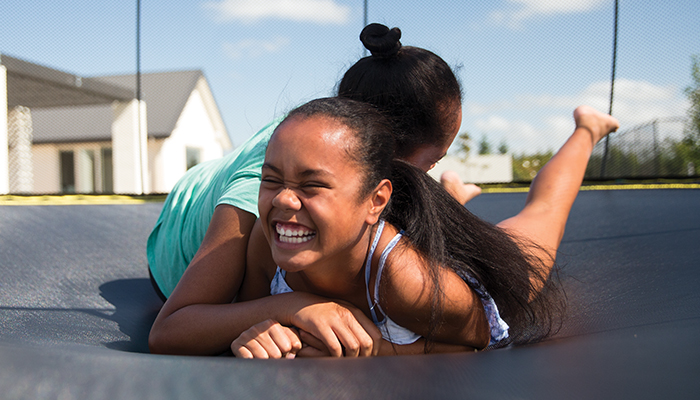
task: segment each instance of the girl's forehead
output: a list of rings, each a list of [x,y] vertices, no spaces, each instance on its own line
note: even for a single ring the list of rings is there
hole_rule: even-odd
[[[291,142],[297,144],[302,144],[308,146],[333,148],[346,150],[350,148],[354,138],[351,129],[339,121],[330,117],[322,115],[314,115],[306,117],[297,116],[289,118],[282,123],[276,130],[271,142],[275,139],[286,143]]]

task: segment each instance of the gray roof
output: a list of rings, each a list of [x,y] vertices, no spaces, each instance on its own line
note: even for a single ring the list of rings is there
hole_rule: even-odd
[[[113,118],[111,105],[86,105],[88,106],[68,107],[36,108],[31,110],[35,143],[62,142],[111,141],[111,126]],[[154,73],[145,73],[141,75],[141,85],[142,99],[146,101],[148,133],[148,137],[169,137],[186,103],[202,74],[199,70]],[[123,88],[134,94],[136,85],[136,75],[103,76],[91,78],[109,86]]]
[[[108,104],[116,100],[127,100],[133,98],[134,91],[96,78],[85,78],[6,55],[0,53],[0,62],[7,70],[7,98],[9,107],[20,105],[32,108],[77,105]]]

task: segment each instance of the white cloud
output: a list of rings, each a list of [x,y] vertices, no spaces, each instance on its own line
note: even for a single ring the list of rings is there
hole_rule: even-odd
[[[622,127],[644,123],[660,118],[681,116],[685,115],[688,105],[687,100],[679,89],[671,85],[667,86],[659,86],[648,82],[625,79],[617,79],[615,83],[613,98],[613,115],[619,119]],[[599,110],[608,112],[609,108],[610,84],[605,82],[600,82],[591,85],[572,101],[578,101],[582,104],[588,104]]]
[[[333,0],[224,0],[219,2],[209,1],[202,4],[204,8],[211,11],[215,20],[222,22],[237,20],[249,23],[264,19],[275,19],[290,20],[300,22],[309,22],[321,24],[346,24],[349,20],[351,11],[350,7],[338,4]]]
[[[465,129],[475,137],[486,134],[492,142],[496,143],[505,138],[510,148],[517,153],[524,151],[555,150],[559,148],[573,131],[574,125],[572,113],[577,106],[585,104],[603,112],[609,111],[610,82],[595,82],[579,93],[571,96],[555,96],[547,94],[528,94],[515,96],[511,99],[487,103],[465,103]],[[615,83],[613,103],[613,114],[621,123],[621,131],[662,118],[675,117],[683,117],[690,105],[681,90],[671,85],[667,86],[655,85],[649,82],[626,79],[618,79]]]
[[[559,0],[508,0],[508,5],[502,9],[497,10],[491,13],[490,18],[492,22],[509,26],[512,28],[519,28],[522,22],[528,19],[540,16],[549,16],[559,14],[568,14],[586,12],[596,9],[607,2],[604,0],[571,0],[567,1]]]
[[[491,132],[495,131],[504,133],[511,132],[518,132],[522,137],[531,139],[536,138],[537,131],[529,122],[520,120],[509,120],[501,116],[495,115],[491,115],[485,119],[477,120],[475,123],[476,128],[480,131],[487,132]]]
[[[223,45],[223,50],[228,57],[232,59],[239,59],[244,57],[251,58],[256,58],[266,53],[273,53],[278,51],[286,46],[290,43],[290,39],[285,37],[277,37],[271,40],[246,39],[233,43],[225,42]]]

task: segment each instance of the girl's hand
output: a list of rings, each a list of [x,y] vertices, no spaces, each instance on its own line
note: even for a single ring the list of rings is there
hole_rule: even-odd
[[[302,347],[302,344],[296,331],[292,328],[286,327],[273,320],[269,319],[255,325],[244,332],[236,339],[232,343],[230,347],[234,355],[241,358],[294,358]]]
[[[317,296],[310,295],[303,306],[298,307],[289,320],[294,325],[318,341],[306,340],[304,342],[321,353],[315,353],[312,349],[304,350],[306,356],[315,355],[323,355],[337,357],[344,356],[348,357],[369,356],[377,355],[382,337],[380,332],[371,320],[364,315],[362,311],[350,304],[342,301],[335,301],[323,300]]]

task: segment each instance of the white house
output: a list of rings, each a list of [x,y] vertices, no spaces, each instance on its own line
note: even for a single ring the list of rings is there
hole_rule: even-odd
[[[177,72],[150,73],[141,75],[142,98],[146,102],[147,125],[148,185],[145,192],[160,193],[168,192],[187,169],[200,162],[221,157],[232,145],[209,86],[201,71],[175,71]],[[46,171],[34,177],[34,191],[39,193],[54,192],[112,192],[112,126],[113,110],[111,105],[91,105],[87,106],[37,109],[32,111],[33,135],[33,152],[36,170]],[[97,77],[107,83],[132,89],[135,85],[135,75]]]
[[[474,183],[503,183],[513,181],[512,157],[509,155],[470,155],[464,162],[454,156],[448,155],[438,162],[434,168],[428,173],[438,181],[443,171],[452,170],[457,172],[463,182]]]
[[[84,78],[8,56],[0,54],[0,108],[7,109],[7,120],[0,119],[0,193],[167,193],[189,167],[203,161],[221,157],[232,145],[207,81],[200,70],[141,74],[141,102],[134,99],[136,75],[105,76]]]

